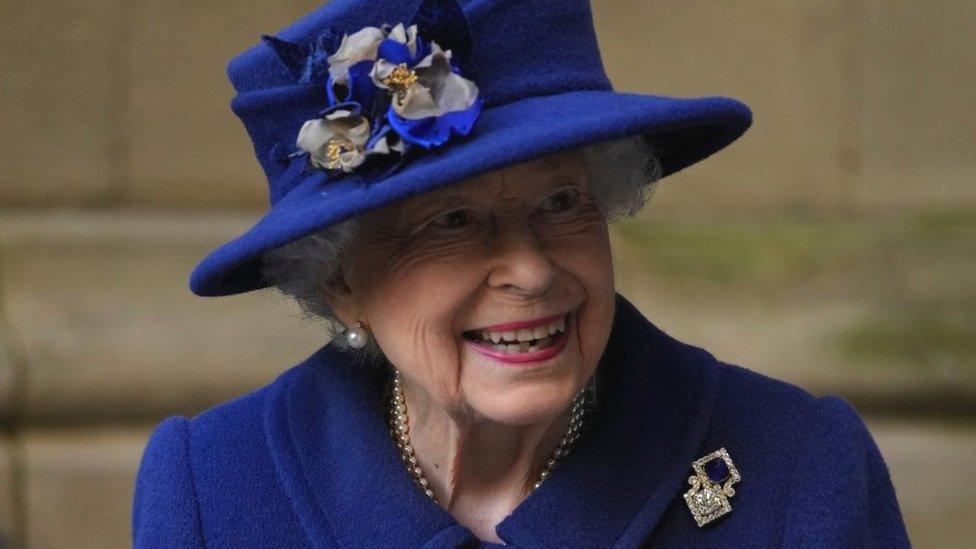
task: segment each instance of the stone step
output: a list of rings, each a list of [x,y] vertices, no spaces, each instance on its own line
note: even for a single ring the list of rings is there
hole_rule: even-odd
[[[246,220],[230,217],[163,215],[140,213],[62,212],[42,215],[9,213],[0,219],[0,295],[9,333],[3,335],[26,369],[16,400],[21,421],[39,423],[129,422],[168,413],[190,413],[271,381],[279,373],[309,355],[326,341],[322,327],[300,321],[297,307],[271,291],[219,299],[202,299],[190,293],[186,283],[193,266],[207,251],[244,230]]]
[[[9,75],[0,94],[0,112],[4,112],[4,130],[0,137],[0,204],[27,206],[76,206],[118,204],[148,204],[209,209],[215,202],[228,207],[264,207],[268,189],[244,129],[228,107],[234,91],[225,76],[225,65],[234,55],[258,42],[262,33],[271,34],[319,4],[314,0],[238,3],[227,0],[182,3],[177,10],[165,4],[111,0],[33,2],[13,0],[0,3],[0,17],[7,30],[0,37],[0,70]],[[61,32],[50,34],[51,21],[63,21]]]
[[[15,536],[19,533],[15,532],[16,517],[20,517],[17,501],[20,493],[17,488],[17,480],[15,474],[15,457],[13,453],[13,446],[11,438],[5,434],[0,434],[0,547],[12,547]]]
[[[142,451],[151,430],[145,427],[103,427],[95,429],[29,430],[19,437],[23,457],[22,516],[26,519],[22,534],[26,539],[26,548],[117,548],[130,547],[130,520],[134,481]]]
[[[976,287],[972,283],[972,265],[976,263],[976,213],[868,218],[762,219],[723,222],[658,219],[658,205],[652,203],[639,218],[617,224],[614,233],[618,289],[633,299],[651,320],[678,339],[706,348],[719,358],[799,385],[816,393],[837,393],[879,412],[974,415],[976,408]]]
[[[976,474],[976,424],[942,424],[935,422],[901,421],[877,418],[867,418],[867,423],[886,460],[911,540],[918,547],[961,548],[971,547],[976,535],[976,521],[971,520],[976,508],[976,491],[969,487],[968,480]]]

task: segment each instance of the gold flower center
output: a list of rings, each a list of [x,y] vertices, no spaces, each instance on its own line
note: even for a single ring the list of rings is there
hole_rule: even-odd
[[[325,163],[326,169],[341,169],[341,154],[348,152],[353,152],[357,150],[356,145],[349,139],[342,137],[333,137],[328,141],[326,151],[327,162]]]
[[[405,62],[397,65],[389,75],[381,81],[382,83],[392,89],[397,95],[398,99],[402,99],[409,87],[418,81],[418,77],[416,72],[408,68]]]

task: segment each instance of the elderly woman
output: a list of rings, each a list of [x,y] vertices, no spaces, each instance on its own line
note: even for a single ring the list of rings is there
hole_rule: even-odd
[[[138,475],[133,514],[134,543],[140,547],[459,547],[507,545],[526,547],[752,546],[906,546],[908,542],[886,466],[857,412],[838,397],[817,398],[795,387],[716,360],[711,354],[667,336],[616,293],[607,222],[639,210],[655,182],[721,149],[747,130],[751,114],[743,104],[727,98],[684,99],[614,93],[604,74],[585,0],[370,1],[336,0],[232,60],[228,71],[238,93],[232,107],[245,123],[270,183],[270,210],[253,228],[203,259],[190,280],[194,293],[214,297],[276,286],[330,326],[332,341],[268,386],[190,418],[171,417],[159,425],[148,443]]]

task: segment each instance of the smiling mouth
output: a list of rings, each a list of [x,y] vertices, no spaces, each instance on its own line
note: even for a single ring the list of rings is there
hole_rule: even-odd
[[[529,354],[539,352],[559,344],[566,336],[569,313],[558,318],[537,326],[508,330],[494,330],[484,329],[470,330],[462,333],[463,337],[477,346],[495,353],[511,355]]]

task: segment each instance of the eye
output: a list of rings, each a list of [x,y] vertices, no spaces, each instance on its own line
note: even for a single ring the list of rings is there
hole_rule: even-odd
[[[470,224],[473,220],[473,212],[468,209],[457,209],[441,214],[431,220],[429,225],[435,227],[445,229],[454,229],[464,227]]]
[[[578,202],[580,193],[576,188],[564,188],[548,196],[541,204],[541,209],[548,212],[563,212],[569,210]]]

